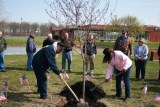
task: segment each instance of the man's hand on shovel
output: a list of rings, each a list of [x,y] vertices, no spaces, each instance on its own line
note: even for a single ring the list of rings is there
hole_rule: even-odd
[[[63,80],[63,76],[60,72],[59,77],[62,81]]]

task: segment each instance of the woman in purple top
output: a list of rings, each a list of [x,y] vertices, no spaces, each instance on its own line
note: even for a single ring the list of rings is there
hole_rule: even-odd
[[[130,74],[131,70],[132,62],[129,58],[129,57],[125,55],[125,54],[120,51],[114,51],[109,48],[105,48],[103,52],[104,56],[105,55],[103,59],[103,63],[108,63],[108,66],[106,72],[106,82],[107,82],[111,79],[112,75],[113,68],[115,68],[115,73],[118,74],[121,72],[122,72],[121,74],[116,76],[116,95],[114,96],[118,97],[121,97],[122,95],[121,82],[122,78],[124,79],[125,87],[125,97],[124,101],[127,101],[130,97]]]

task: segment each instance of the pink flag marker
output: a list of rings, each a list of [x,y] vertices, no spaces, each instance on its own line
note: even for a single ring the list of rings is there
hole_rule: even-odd
[[[25,75],[23,75],[20,79],[20,83],[23,84],[27,84],[28,82],[27,76]]]
[[[142,89],[142,93],[145,94],[146,94],[148,90],[148,86],[146,84]]]
[[[0,101],[5,100],[6,100],[6,98],[2,90],[0,93]]]
[[[160,102],[160,94],[158,93],[156,97],[154,99],[155,102]]]
[[[8,84],[5,80],[2,85],[2,87],[1,91],[7,91],[8,89]]]

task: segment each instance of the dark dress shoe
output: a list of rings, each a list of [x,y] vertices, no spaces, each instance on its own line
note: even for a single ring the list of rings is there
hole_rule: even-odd
[[[8,72],[5,70],[1,70],[1,72]]]
[[[52,98],[48,96],[44,96],[46,97],[40,97],[40,99],[46,99],[50,100]]]

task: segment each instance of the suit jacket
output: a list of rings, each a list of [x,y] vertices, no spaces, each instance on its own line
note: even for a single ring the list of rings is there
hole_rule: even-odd
[[[54,50],[53,46],[51,45],[47,47],[45,47],[40,50],[34,55],[32,63],[33,67],[41,69],[45,69],[46,70],[50,67],[55,74],[59,75],[60,73],[60,71],[57,66],[56,61],[56,52]]]

